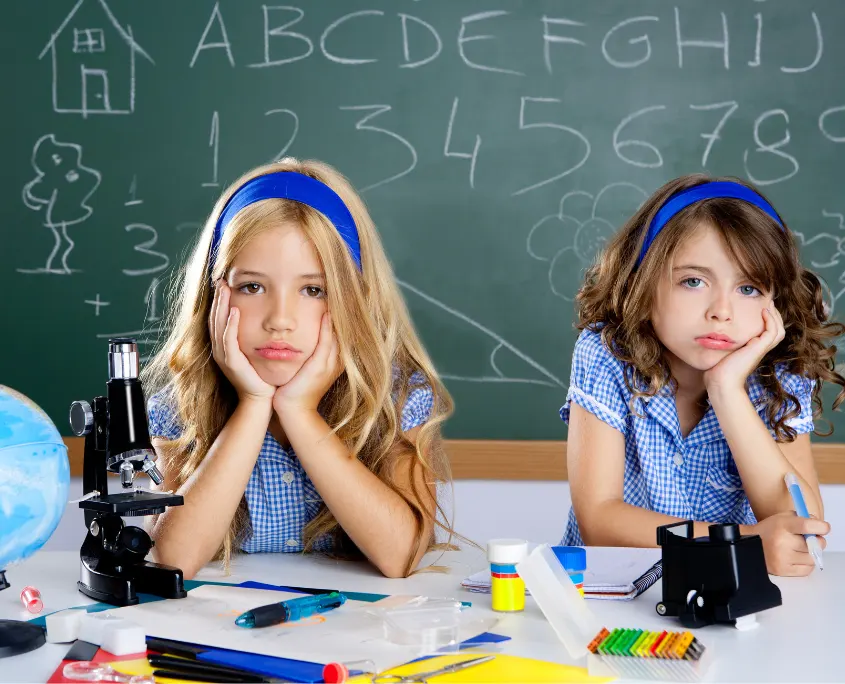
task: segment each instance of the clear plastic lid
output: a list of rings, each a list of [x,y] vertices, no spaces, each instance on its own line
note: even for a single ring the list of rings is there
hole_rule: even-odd
[[[534,549],[525,560],[517,565],[517,571],[537,604],[567,649],[570,656],[577,659],[588,655],[587,646],[603,626],[591,611],[548,544],[543,544]]]
[[[384,607],[373,607],[367,611],[382,622],[384,638],[394,644],[417,647],[421,653],[429,653],[460,644],[461,642],[491,629],[498,621],[497,617],[463,609],[461,602],[453,599],[445,599],[422,597],[415,597],[403,605]]]

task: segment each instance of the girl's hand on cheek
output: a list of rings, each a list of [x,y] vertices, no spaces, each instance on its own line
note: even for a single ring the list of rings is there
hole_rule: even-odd
[[[239,309],[230,307],[230,299],[231,291],[227,283],[222,279],[216,284],[209,322],[209,328],[212,346],[212,355],[221,370],[237,391],[239,400],[254,399],[266,401],[272,398],[276,388],[263,381],[255,369],[240,349],[238,341],[238,334],[240,315]]]
[[[285,418],[299,411],[316,411],[319,403],[325,394],[342,372],[339,356],[339,347],[336,336],[332,329],[330,314],[326,312],[322,318],[319,337],[315,350],[291,380],[276,390],[273,399],[273,406],[283,426]]]
[[[785,330],[783,320],[777,309],[772,306],[761,311],[764,324],[763,332],[750,340],[743,346],[730,353],[712,368],[704,373],[704,380],[708,393],[724,390],[744,390],[746,379],[755,371],[766,354],[780,343],[785,338]]]

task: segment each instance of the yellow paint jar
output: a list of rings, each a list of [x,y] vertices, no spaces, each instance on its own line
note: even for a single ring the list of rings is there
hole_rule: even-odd
[[[525,604],[525,584],[518,574],[515,566],[527,556],[528,550],[527,541],[518,539],[496,539],[488,542],[487,549],[488,562],[490,561],[492,609],[499,612],[514,612],[523,611]]]

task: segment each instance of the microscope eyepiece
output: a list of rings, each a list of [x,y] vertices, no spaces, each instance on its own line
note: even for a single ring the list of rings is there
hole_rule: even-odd
[[[136,341],[131,338],[114,338],[109,340],[108,360],[109,380],[120,379],[133,379],[138,378],[139,372],[139,360],[138,347]]]

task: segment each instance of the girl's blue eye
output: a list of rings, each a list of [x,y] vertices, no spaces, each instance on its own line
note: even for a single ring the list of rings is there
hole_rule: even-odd
[[[325,291],[321,287],[315,286],[305,286],[302,291],[307,297],[314,298],[324,298],[326,295]]]
[[[263,287],[258,283],[252,282],[241,284],[237,289],[244,294],[259,294]]]
[[[692,277],[691,278],[687,278],[682,281],[682,285],[683,284],[690,288],[694,289],[698,289],[703,282],[700,278]]]
[[[755,296],[761,294],[758,288],[750,285],[742,285],[739,289],[742,294],[748,296]]]

